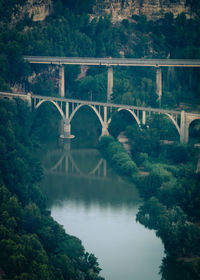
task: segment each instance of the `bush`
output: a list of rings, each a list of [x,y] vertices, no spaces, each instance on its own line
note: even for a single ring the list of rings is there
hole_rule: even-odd
[[[122,144],[113,139],[113,138],[109,136],[106,136],[102,137],[99,143],[99,148],[102,153],[115,168],[116,169],[123,175],[130,176],[137,172],[137,167],[134,161],[130,158]]]

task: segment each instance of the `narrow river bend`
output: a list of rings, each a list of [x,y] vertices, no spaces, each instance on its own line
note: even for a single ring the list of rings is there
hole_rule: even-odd
[[[81,239],[84,247],[90,253],[94,253],[98,260],[99,264],[102,269],[101,274],[107,280],[160,280],[159,269],[164,254],[163,246],[160,239],[157,238],[154,231],[150,231],[135,221],[139,205],[142,203],[137,190],[135,186],[125,181],[112,171],[105,160],[103,160],[97,150],[86,147],[79,148],[79,146],[72,143],[59,144],[51,146],[41,157],[45,173],[44,179],[41,183],[41,188],[48,200],[48,205],[55,220],[64,226],[67,233],[74,235]]]

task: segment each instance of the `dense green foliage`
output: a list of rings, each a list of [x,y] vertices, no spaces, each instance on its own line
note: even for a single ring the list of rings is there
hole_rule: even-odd
[[[52,218],[46,208],[45,200],[36,183],[41,179],[42,171],[39,161],[33,154],[35,139],[33,132],[33,128],[34,114],[30,113],[28,108],[21,100],[11,101],[0,100],[0,112],[1,116],[0,125],[0,227],[0,266],[10,280],[41,279],[49,280],[58,279],[103,279],[97,275],[100,270],[95,256],[85,252],[80,240],[65,233],[64,229]]]
[[[175,19],[171,13],[156,21],[149,21],[143,16],[133,16],[132,20],[124,20],[120,23],[113,24],[110,16],[90,19],[88,14],[93,4],[94,0],[82,1],[61,1],[54,2],[54,13],[43,22],[33,22],[25,17],[9,25],[1,16],[0,35],[0,64],[1,68],[0,81],[0,89],[5,90],[17,83],[23,83],[25,89],[36,93],[45,94],[49,90],[50,94],[56,94],[58,85],[56,81],[58,77],[58,71],[53,72],[42,66],[31,67],[23,62],[22,55],[40,55],[94,57],[121,57],[119,56],[142,58],[200,58],[200,22],[198,14],[192,19],[187,19],[183,13]],[[155,69],[131,67],[132,68],[114,67],[114,90],[112,98],[114,102],[141,105],[156,106]],[[176,106],[182,102],[195,102],[199,97],[199,85],[198,81],[199,69],[176,69],[171,68],[163,70],[163,106]],[[66,95],[78,98],[106,101],[106,89],[107,71],[106,67],[89,67],[85,78],[77,79],[81,67],[66,66]],[[26,79],[33,71],[41,74],[32,80],[31,86]],[[9,5],[6,4],[6,8],[11,13],[16,1],[9,1]],[[1,0],[1,7],[5,6],[5,1]],[[43,80],[47,81],[45,86]]]
[[[199,246],[200,238],[200,230],[199,226],[200,216],[200,196],[199,173],[195,173],[196,167],[196,152],[194,148],[178,144],[162,145],[158,140],[158,136],[151,134],[151,138],[145,140],[145,133],[140,136],[138,131],[133,127],[129,127],[126,134],[130,137],[131,142],[134,171],[130,172],[126,172],[126,166],[131,165],[131,159],[128,155],[124,156],[121,151],[126,152],[121,144],[111,137],[102,137],[99,147],[103,154],[115,168],[120,171],[120,174],[129,176],[139,189],[141,195],[144,199],[144,203],[139,209],[136,219],[146,227],[156,230],[156,234],[161,238],[165,248],[166,256],[163,260],[161,271],[163,278],[167,280],[176,279],[180,280],[183,279],[194,280],[199,279],[200,265],[200,250]],[[185,273],[180,273],[181,269]],[[123,168],[121,164],[123,161]],[[135,162],[138,166],[137,168]]]
[[[0,19],[6,22],[9,22],[11,18],[12,15],[16,13],[19,7],[19,6],[17,8],[17,5],[23,5],[26,1],[27,0],[0,0]]]
[[[161,271],[163,278],[168,280],[175,279],[181,280],[182,279],[194,280],[199,279],[200,267],[200,249],[199,245],[200,239],[200,229],[199,225],[200,219],[200,175],[196,171],[196,166],[198,159],[198,151],[193,146],[187,145],[182,145],[176,142],[169,141],[167,145],[162,143],[162,139],[176,139],[176,135],[169,122],[163,117],[156,115],[148,121],[148,125],[140,128],[135,125],[128,126],[125,133],[129,139],[131,147],[131,154],[134,166],[137,164],[138,173],[127,173],[139,189],[141,195],[144,199],[144,203],[139,209],[136,219],[146,227],[156,230],[156,234],[161,238],[165,248],[166,256],[162,264]],[[118,168],[118,162],[111,159],[120,158],[121,143],[116,142],[112,137],[103,137],[100,142],[100,149],[102,153],[112,164]],[[127,155],[127,164],[132,159]],[[125,171],[122,167],[121,174]],[[184,271],[183,275],[179,270]],[[110,132],[113,130],[114,123]]]
[[[105,136],[101,138],[101,140],[98,145],[99,149],[102,153],[109,161],[122,175],[126,175],[131,176],[135,173],[137,172],[137,168],[135,164],[125,150],[122,144],[116,141],[110,136]]]

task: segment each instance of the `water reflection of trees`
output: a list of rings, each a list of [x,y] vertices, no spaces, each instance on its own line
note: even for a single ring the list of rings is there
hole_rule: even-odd
[[[48,202],[49,206],[68,200],[69,201],[76,201],[90,207],[91,204],[97,204],[103,207],[107,206],[118,207],[138,207],[139,201],[139,196],[136,187],[121,180],[117,177],[112,177],[104,179],[92,177],[70,176],[49,174],[42,182],[41,186],[42,190],[48,198]]]

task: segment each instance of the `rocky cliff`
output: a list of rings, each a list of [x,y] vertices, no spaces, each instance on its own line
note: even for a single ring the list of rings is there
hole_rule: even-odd
[[[27,0],[26,4],[24,6],[20,6],[18,7],[18,11],[16,15],[13,15],[15,20],[16,19],[22,18],[26,15],[34,21],[41,21],[43,20],[52,13],[53,9],[53,7],[52,0]]]
[[[186,5],[186,0],[96,0],[96,3],[93,9],[94,16],[100,16],[105,14],[112,14],[112,18],[114,22],[119,21],[130,18],[134,15],[145,15],[148,19],[155,20],[161,17],[166,13],[172,12],[175,17],[179,14],[183,12],[186,14],[187,18],[193,17],[193,14],[190,8],[190,6]]]
[[[130,19],[134,15],[145,15],[148,19],[152,20],[156,20],[161,17],[165,14],[170,12],[174,14],[175,17],[183,12],[185,13],[187,18],[190,18],[194,16],[194,12],[192,12],[190,6],[186,4],[187,0],[95,0],[95,3],[91,17],[97,17],[102,16],[106,14],[112,14],[112,18],[113,22],[120,21],[124,19]],[[24,17],[27,13],[30,19],[32,17],[33,21],[42,21],[53,12],[53,5],[52,0],[27,0],[25,6],[19,8],[18,15],[20,17]]]

